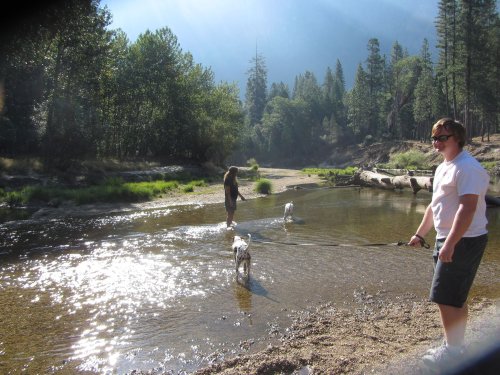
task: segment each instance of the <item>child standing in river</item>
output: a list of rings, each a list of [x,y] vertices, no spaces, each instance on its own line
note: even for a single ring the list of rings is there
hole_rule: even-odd
[[[233,222],[234,214],[236,210],[237,205],[236,203],[238,196],[244,201],[246,200],[243,196],[239,191],[237,179],[238,168],[232,165],[225,174],[224,177],[225,204],[227,216],[226,220],[227,228],[231,228]]]

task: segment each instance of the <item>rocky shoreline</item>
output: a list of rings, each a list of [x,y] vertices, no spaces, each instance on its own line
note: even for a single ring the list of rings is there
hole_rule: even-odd
[[[331,302],[322,304],[294,314],[293,323],[283,334],[279,345],[269,345],[266,349],[256,353],[239,355],[196,371],[195,375],[226,374],[373,374],[408,375],[431,374],[422,364],[421,357],[429,347],[440,345],[442,338],[438,311],[434,304],[416,299],[411,295],[403,295],[395,300],[388,299],[381,290],[376,296],[369,295],[362,291],[354,291],[352,307],[338,306]],[[471,301],[470,306],[471,317],[467,336],[468,353],[458,365],[462,369],[472,364],[479,358],[494,349],[499,350],[500,317],[499,302],[483,299]],[[491,373],[498,368],[496,361]],[[481,374],[491,374],[483,369]]]

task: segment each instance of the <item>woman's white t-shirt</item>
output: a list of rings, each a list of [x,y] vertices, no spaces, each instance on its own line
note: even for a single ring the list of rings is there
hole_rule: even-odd
[[[485,198],[489,182],[489,175],[477,160],[465,151],[461,151],[452,161],[445,161],[439,165],[436,171],[433,182],[433,193],[431,205],[435,227],[438,239],[444,238],[449,234],[457,211],[459,207],[459,197],[468,194],[478,195],[477,207],[470,225],[463,237],[476,237],[487,233],[486,205]]]

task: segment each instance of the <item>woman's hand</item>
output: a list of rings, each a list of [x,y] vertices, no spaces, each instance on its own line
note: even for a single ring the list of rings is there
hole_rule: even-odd
[[[420,247],[422,246],[422,242],[420,238],[415,235],[414,236],[413,235],[408,243],[409,246],[417,247],[416,246]]]
[[[439,251],[439,260],[441,260],[441,262],[446,263],[452,262],[452,258],[454,253],[454,246],[449,245],[445,243]]]

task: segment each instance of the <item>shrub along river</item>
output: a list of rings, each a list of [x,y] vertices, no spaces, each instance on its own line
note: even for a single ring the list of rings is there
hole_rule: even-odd
[[[431,197],[430,193],[391,192],[374,189],[302,189],[240,203],[235,218],[238,223],[234,231],[226,231],[224,204],[201,205],[128,212],[90,217],[40,221],[20,220],[0,224],[0,373],[49,373],[53,372],[126,373],[136,370],[192,371],[205,366],[212,360],[266,347],[290,322],[289,312],[327,301],[348,304],[353,300],[353,293],[362,288],[369,293],[383,292],[395,298],[404,293],[412,293],[418,298],[426,298],[432,274],[431,251],[395,245],[399,241],[407,241],[414,232]],[[490,240],[471,295],[499,298],[500,234],[500,208],[489,208],[488,212]],[[252,273],[247,285],[237,282],[230,247],[233,234],[251,234]],[[283,223],[284,203],[292,200],[295,206],[293,223]],[[434,240],[430,234],[427,239],[432,245]]]

